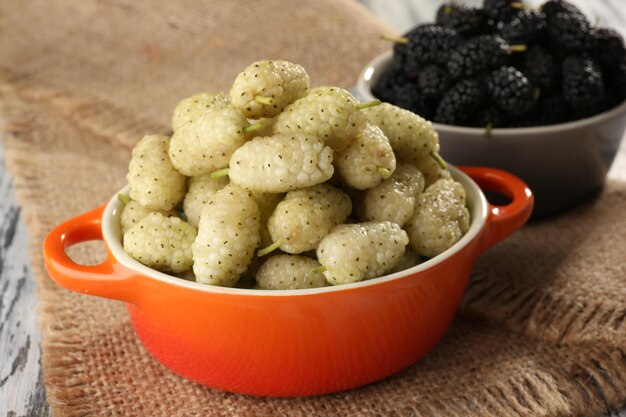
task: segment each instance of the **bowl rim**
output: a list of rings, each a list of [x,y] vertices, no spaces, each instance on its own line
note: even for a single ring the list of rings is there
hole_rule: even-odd
[[[106,205],[102,215],[102,221],[101,228],[104,241],[114,259],[124,267],[148,277],[165,283],[203,292],[210,293],[264,296],[303,296],[350,290],[382,284],[422,272],[441,263],[459,252],[482,233],[487,221],[489,205],[484,194],[478,185],[466,174],[455,167],[448,165],[454,179],[461,182],[466,192],[468,205],[474,205],[470,209],[471,218],[470,227],[463,237],[451,247],[442,253],[420,264],[408,269],[379,277],[354,283],[317,288],[289,290],[266,290],[224,287],[204,284],[187,280],[152,269],[137,261],[124,252],[121,240],[119,217],[123,208],[123,203],[118,199],[118,194],[128,192],[128,185],[116,192]]]
[[[551,125],[528,127],[500,128],[495,128],[491,129],[491,136],[499,135],[510,138],[516,136],[564,132],[602,123],[607,120],[626,112],[626,99],[618,105],[610,109],[592,116],[568,122]],[[357,93],[367,100],[372,100],[376,98],[371,91],[371,81],[376,72],[381,70],[391,62],[393,54],[393,50],[389,49],[381,53],[367,63],[360,73],[356,85],[356,89]],[[431,122],[437,131],[444,131],[452,133],[472,134],[478,136],[484,137],[484,128],[449,125]]]

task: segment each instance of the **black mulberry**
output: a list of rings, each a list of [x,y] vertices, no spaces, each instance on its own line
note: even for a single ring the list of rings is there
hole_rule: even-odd
[[[541,46],[534,46],[527,51],[523,56],[520,68],[522,72],[528,79],[532,85],[541,89],[542,94],[561,89],[559,83],[561,72],[560,62],[547,50]]]
[[[481,9],[466,6],[454,3],[444,3],[438,10],[436,16],[436,23],[440,25],[454,30],[460,35],[466,37],[478,34],[483,30],[485,23],[485,15]]]
[[[451,52],[447,67],[448,71],[453,78],[469,78],[477,76],[482,73],[505,64],[510,54],[510,47],[500,36],[482,35],[470,39],[460,46]]]
[[[488,17],[497,22],[510,22],[513,18],[524,6],[523,2],[520,0],[485,0],[483,4],[483,8]]]
[[[455,48],[459,42],[459,37],[455,30],[431,24],[425,24],[417,27],[403,36],[409,40],[405,47],[405,61],[412,65],[443,64],[448,60],[449,51]]]
[[[544,33],[544,29],[546,28],[546,16],[542,13],[536,11],[524,10],[516,15],[511,21],[503,26],[500,32],[501,37],[510,44],[517,45],[530,45],[540,41]]]
[[[464,125],[471,120],[475,113],[481,106],[485,99],[485,93],[483,84],[477,80],[463,80],[454,85],[442,99],[438,105],[434,119],[436,122],[454,125]]]
[[[602,110],[604,98],[604,83],[603,76],[597,63],[591,58],[587,56],[570,56],[564,60],[563,67],[563,85],[562,83],[563,96],[567,102],[578,116],[583,117],[592,115]]]
[[[425,96],[422,95],[415,84],[408,84],[395,90],[395,101],[391,103],[417,114],[427,119],[432,116],[431,106]]]
[[[438,66],[434,65],[430,65],[425,67],[421,70],[417,79],[418,90],[426,97],[430,99],[434,99],[441,98],[450,85],[450,77],[445,70]]]
[[[564,0],[549,0],[541,6],[541,11],[550,19],[558,13],[576,14],[579,15],[584,16],[580,9],[568,2]]]
[[[396,68],[391,68],[389,71],[383,72],[376,82],[372,86],[372,93],[383,102],[394,102],[396,96],[395,92],[398,88],[410,83],[412,81],[406,75]]]
[[[582,51],[588,49],[590,45],[592,36],[591,26],[584,15],[562,12],[558,12],[552,17],[548,19],[548,24],[547,29],[552,47],[556,49],[561,48],[570,51]]]
[[[609,69],[617,68],[620,64],[626,60],[626,50],[623,37],[615,30],[607,28],[600,28],[595,30],[592,36],[592,47],[590,51],[603,67]]]
[[[535,104],[534,89],[526,77],[514,67],[508,67],[504,66],[490,74],[487,78],[486,85],[492,101],[497,107],[510,117],[519,118],[532,110]]]

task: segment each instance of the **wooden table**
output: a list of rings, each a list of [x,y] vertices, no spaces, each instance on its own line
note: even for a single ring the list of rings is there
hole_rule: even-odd
[[[40,338],[37,323],[36,304],[36,289],[27,252],[28,244],[27,233],[9,176],[5,168],[2,146],[0,145],[0,241],[0,417],[35,416],[48,416],[49,411],[42,383],[40,363]],[[442,0],[407,0],[392,2],[381,0],[361,0],[364,4],[401,31],[405,31],[417,23],[431,20]],[[593,2],[582,0],[572,0],[593,20],[599,21],[603,25],[615,27],[626,33],[626,12],[623,8],[622,0],[597,0]],[[624,140],[608,177],[626,181],[626,140]],[[626,410],[615,412],[610,417],[626,417]],[[531,3],[538,4],[542,2],[532,0]],[[481,3],[474,0],[465,3]]]

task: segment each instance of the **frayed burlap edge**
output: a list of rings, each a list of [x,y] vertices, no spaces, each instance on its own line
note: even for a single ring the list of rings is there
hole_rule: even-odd
[[[555,294],[537,289],[525,289],[515,288],[505,280],[484,279],[474,274],[466,292],[462,308],[472,314],[486,317],[501,322],[513,330],[520,331],[559,344],[579,344],[603,342],[617,347],[623,346],[626,339],[626,308],[609,300],[582,300]],[[500,298],[499,306],[494,306],[493,300]]]

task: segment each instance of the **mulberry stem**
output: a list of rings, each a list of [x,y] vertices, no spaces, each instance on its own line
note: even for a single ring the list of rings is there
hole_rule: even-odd
[[[268,246],[259,250],[257,253],[257,257],[262,257],[272,252],[280,247],[284,242],[282,239],[280,239]]]
[[[509,47],[510,51],[515,52],[523,52],[527,50],[527,45],[510,45]]]
[[[317,267],[312,270],[313,273],[321,273],[327,271],[327,267],[323,265]]]
[[[380,37],[383,40],[393,42],[393,43],[408,44],[409,40],[408,38],[404,37],[395,37],[387,35],[381,34]]]
[[[485,128],[483,135],[487,138],[489,138],[491,137],[491,133],[493,128],[493,123],[491,122],[489,122]]]
[[[129,203],[132,200],[127,195],[119,193],[118,195],[118,199],[121,203],[125,205]]]
[[[438,153],[430,151],[430,156],[434,159],[441,169],[445,169],[447,168],[447,164],[446,163],[443,159]]]
[[[260,122],[260,121],[250,125],[243,129],[243,131],[247,133],[250,132],[258,130],[263,128],[264,126],[263,122]]]
[[[367,102],[359,103],[354,107],[358,110],[360,110],[376,106],[380,105],[382,103],[381,100],[377,99]]]
[[[212,178],[218,178],[226,176],[228,176],[229,172],[229,168],[225,168],[218,170],[211,173],[210,176]]]
[[[524,3],[520,2],[512,2],[510,6],[511,6],[511,8],[520,10],[525,8],[525,7]]]
[[[256,95],[254,98],[257,102],[268,105],[270,105],[274,104],[274,98],[272,97],[267,97],[259,95]]]
[[[389,169],[382,167],[378,167],[378,171],[381,176],[383,179],[387,179],[391,176],[391,172]]]

